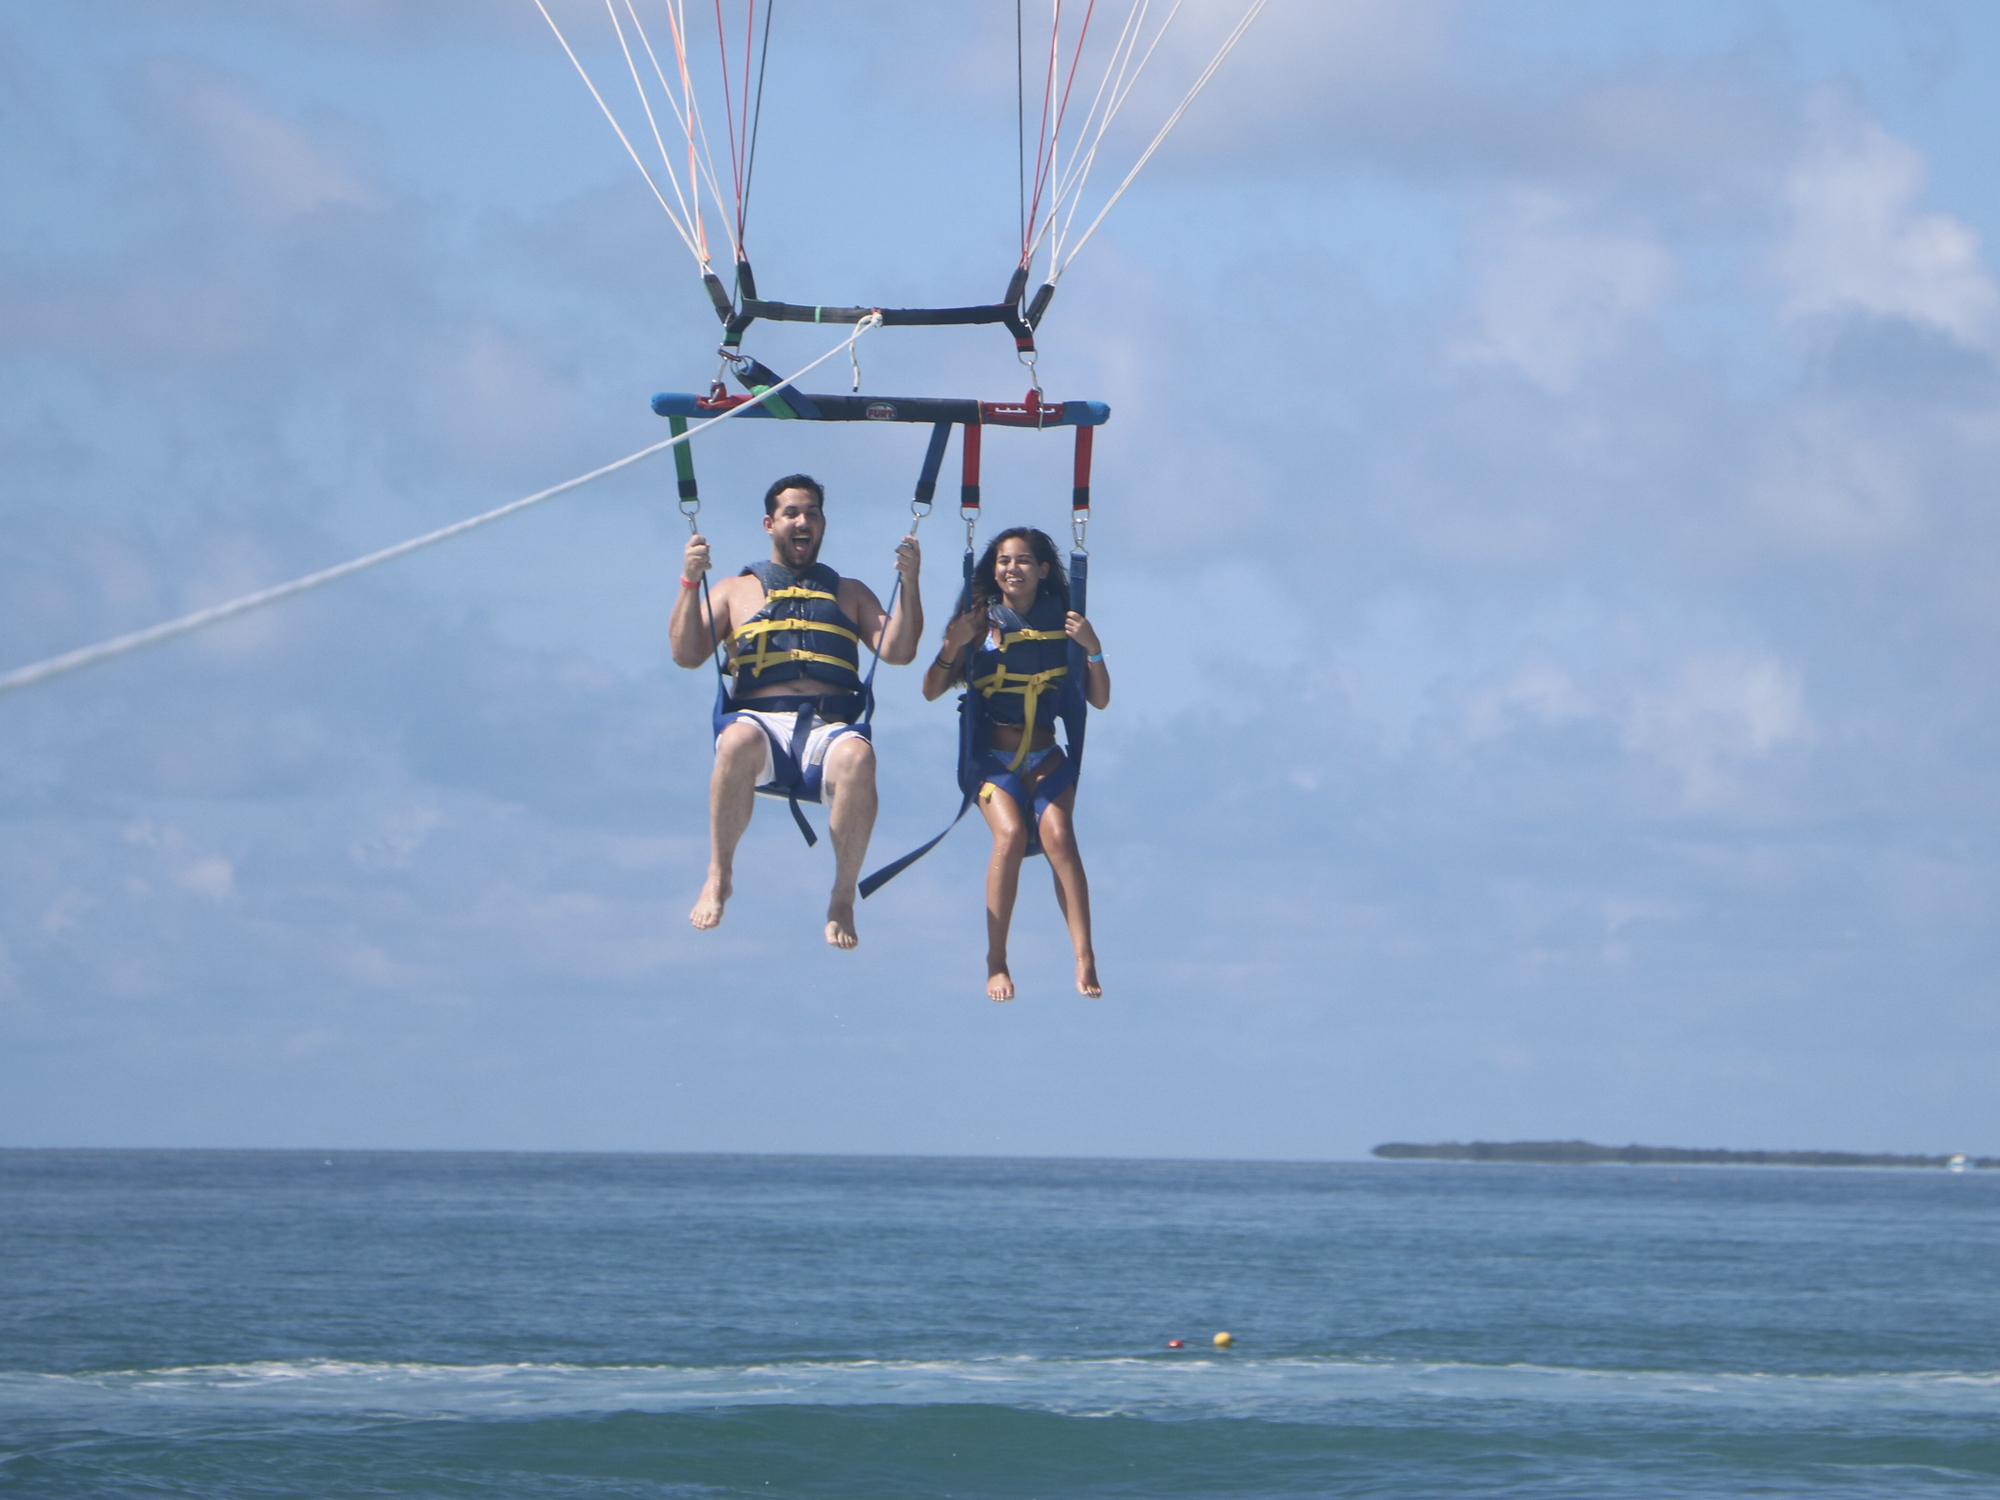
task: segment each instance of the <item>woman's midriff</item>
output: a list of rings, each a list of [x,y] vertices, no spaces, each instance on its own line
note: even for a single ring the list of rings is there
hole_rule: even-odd
[[[1021,744],[1024,726],[1008,724],[993,724],[991,728],[991,744],[994,749],[1005,751],[1017,750]],[[1031,748],[1038,751],[1054,746],[1055,738],[1053,726],[1045,723],[1037,726]]]

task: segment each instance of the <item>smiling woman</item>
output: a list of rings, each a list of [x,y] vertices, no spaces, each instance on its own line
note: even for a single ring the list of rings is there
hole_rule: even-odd
[[[1093,1000],[1103,995],[1094,952],[1088,885],[1072,825],[1087,709],[1109,707],[1111,682],[1101,642],[1083,611],[1082,577],[1074,595],[1050,537],[1035,528],[1013,527],[994,538],[970,573],[937,657],[926,670],[923,692],[932,701],[962,682],[960,785],[968,800],[976,800],[994,837],[986,884],[987,996],[998,1003],[1016,998],[1007,949],[1022,862],[1029,853],[1046,853],[1075,954],[1077,991]],[[1066,728],[1066,748],[1057,744],[1056,720]]]

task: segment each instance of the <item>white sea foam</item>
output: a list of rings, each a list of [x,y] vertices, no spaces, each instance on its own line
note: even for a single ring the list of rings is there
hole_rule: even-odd
[[[736,1406],[1001,1404],[1079,1416],[1244,1417],[1307,1421],[1338,1405],[1373,1402],[1477,1410],[1507,1404],[1713,1412],[1718,1405],[1839,1416],[1919,1411],[1976,1413],[1988,1409],[2000,1371],[1944,1370],[1831,1373],[1633,1370],[1517,1364],[1491,1365],[1329,1356],[1247,1356],[1000,1356],[970,1359],[769,1361],[740,1365],[368,1362],[348,1360],[257,1361],[62,1375],[0,1374],[0,1402],[76,1408],[177,1403],[437,1417],[531,1410],[544,1414],[679,1410]]]

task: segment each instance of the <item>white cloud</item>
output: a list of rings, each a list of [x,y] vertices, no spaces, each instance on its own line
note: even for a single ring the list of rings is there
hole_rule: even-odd
[[[174,883],[182,890],[212,901],[226,900],[235,893],[233,863],[221,856],[211,854],[195,857],[177,866],[173,872]]]
[[[180,100],[183,113],[238,194],[246,213],[269,227],[277,227],[331,209],[375,209],[382,200],[369,186],[305,130],[254,105],[233,88],[209,79],[190,86]]]
[[[551,439],[578,426],[581,420],[574,384],[560,379],[531,346],[490,324],[462,329],[432,356],[418,389],[432,428],[448,437],[460,461],[511,457],[538,453]]]
[[[128,846],[158,855],[157,867],[171,887],[209,901],[225,901],[235,894],[233,863],[225,856],[199,848],[185,830],[143,818],[126,825],[120,836]],[[132,887],[132,895],[143,899],[153,893],[152,881],[142,878]]]
[[[1552,394],[1570,393],[1590,368],[1617,355],[1635,329],[1660,307],[1675,283],[1675,261],[1665,244],[1646,232],[1594,222],[1580,203],[1543,189],[1511,192],[1490,223],[1472,308],[1475,331],[1452,352],[1460,363],[1509,367]]]
[[[1790,220],[1773,262],[1784,284],[1784,310],[1789,317],[1806,320],[1855,313],[1907,320],[1942,332],[1968,346],[1991,348],[2000,329],[2000,292],[1983,265],[1978,234],[1958,217],[1919,209],[1928,179],[1923,154],[1823,94],[1810,108],[1803,155],[1789,173],[1783,189]]]
[[[1522,725],[1560,726],[1599,716],[1597,707],[1568,671],[1552,662],[1538,661],[1523,666],[1504,682],[1474,691],[1465,708],[1464,727],[1467,738],[1475,743],[1499,737]]]
[[[82,889],[71,888],[59,894],[44,907],[35,925],[35,929],[43,938],[56,939],[76,931],[100,904],[96,898]]]
[[[1758,437],[1760,451],[1746,487],[1751,504],[1784,539],[1812,550],[1867,553],[1912,530],[1924,505],[1918,458],[1909,434],[1839,407],[1798,405]]]
[[[432,834],[446,823],[446,816],[440,807],[421,805],[381,815],[371,833],[350,845],[349,858],[359,869],[372,872],[407,869]]]
[[[1798,673],[1768,655],[1718,654],[1689,659],[1666,686],[1636,694],[1623,713],[1623,740],[1629,750],[1663,765],[1678,779],[1683,799],[1689,807],[1710,807],[1735,795],[1742,772],[1780,749],[1810,739],[1812,730]]]

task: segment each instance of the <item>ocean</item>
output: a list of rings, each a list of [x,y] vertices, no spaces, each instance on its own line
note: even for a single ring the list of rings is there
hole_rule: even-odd
[[[0,1496],[307,1497],[1581,1496],[1586,1497],[2000,1495],[2000,1174],[1870,1170],[724,1156],[0,1150]]]

